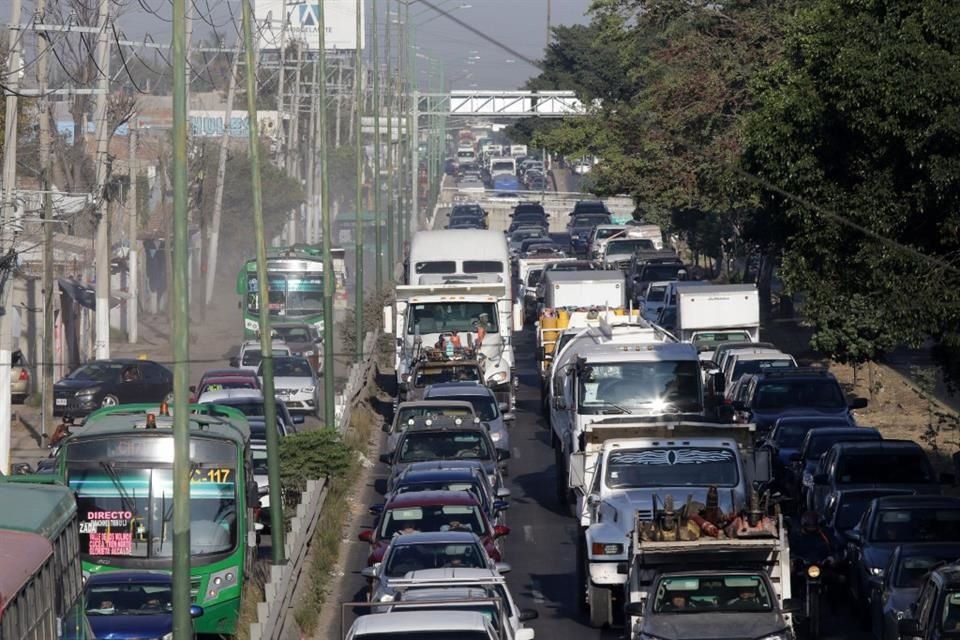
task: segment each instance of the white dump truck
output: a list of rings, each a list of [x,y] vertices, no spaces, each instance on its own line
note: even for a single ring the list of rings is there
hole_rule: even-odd
[[[627,580],[626,565],[630,555],[629,541],[635,520],[652,521],[664,508],[665,496],[711,506],[723,514],[738,513],[747,507],[753,481],[767,482],[770,475],[770,457],[767,451],[753,449],[754,425],[731,425],[692,417],[652,416],[643,419],[618,416],[591,425],[585,435],[581,450],[572,454],[570,460],[569,486],[575,493],[581,534],[578,549],[578,567],[584,601],[589,609],[591,622],[597,626],[612,623],[614,612],[623,609],[612,604],[616,600],[623,600],[623,587]]]

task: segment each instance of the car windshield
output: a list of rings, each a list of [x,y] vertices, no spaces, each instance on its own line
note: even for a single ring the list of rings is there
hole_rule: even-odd
[[[541,280],[543,271],[539,269],[535,269],[528,272],[526,286],[530,288],[537,286]]]
[[[880,440],[880,435],[870,430],[864,430],[863,433],[831,434],[827,434],[819,435],[815,433],[809,436],[810,438],[805,456],[805,460],[817,460],[829,449],[835,444],[840,442],[857,441]],[[828,426],[842,426],[832,424]]]
[[[454,481],[450,482],[440,481],[434,482],[423,482],[403,483],[397,486],[394,491],[397,495],[407,493],[422,491],[465,491],[477,498],[478,502],[487,507],[487,503],[484,492],[478,485],[471,481]]]
[[[841,456],[837,464],[836,479],[838,484],[929,484],[935,481],[930,465],[922,451],[906,452],[882,451],[878,450]]]
[[[765,373],[774,370],[781,370],[796,367],[794,361],[790,358],[764,358],[766,359],[746,360],[738,360],[734,366],[731,379],[734,382],[739,379],[742,375],[750,374]]]
[[[645,265],[641,275],[643,281],[673,281],[677,279],[678,272],[686,268],[681,264],[664,264],[660,265]]]
[[[595,230],[595,240],[603,240],[609,238],[614,235],[624,232],[624,227],[608,227],[606,228],[599,228]]]
[[[895,575],[894,585],[899,588],[907,588],[920,589],[928,573],[940,566],[954,562],[960,558],[960,547],[956,547],[951,551],[936,553],[922,551],[914,555],[901,555]]]
[[[384,575],[395,578],[400,577],[411,571],[445,568],[482,568],[486,566],[483,549],[477,544],[406,544],[393,546],[385,560]]]
[[[408,432],[402,443],[399,458],[399,463],[409,463],[421,461],[452,459],[481,460],[492,460],[493,456],[487,444],[487,440],[481,432],[461,430],[434,432]]]
[[[798,449],[801,445],[808,431],[820,427],[837,426],[832,424],[821,424],[810,422],[806,423],[802,422],[792,422],[778,424],[774,438],[775,443],[782,449]]]
[[[606,461],[605,481],[608,488],[622,488],[702,486],[732,487],[737,485],[739,475],[735,453],[727,449],[687,447],[670,447],[618,450],[610,453]]]
[[[872,532],[872,540],[876,542],[895,542],[899,543],[916,542],[944,542],[960,540],[960,511],[952,509],[905,508],[903,509],[883,509],[875,514]]]
[[[745,340],[749,340],[750,336],[748,332],[744,331],[721,331],[717,332],[699,332],[692,338],[692,343],[701,351],[713,349],[720,345],[730,342],[740,342]]]
[[[607,255],[628,255],[637,250],[652,250],[656,248],[650,239],[643,239],[631,238],[629,239],[617,239],[609,241],[606,248]]]
[[[602,202],[578,202],[574,208],[574,213],[578,214],[589,213],[607,213],[606,207]]]
[[[572,226],[579,228],[587,228],[596,226],[596,225],[609,223],[609,216],[605,215],[582,215],[578,214],[572,221]]]
[[[722,611],[743,612],[763,612],[772,610],[773,604],[767,584],[760,575],[702,575],[666,577],[661,579],[655,591],[654,613],[697,613]]]
[[[510,242],[519,243],[525,240],[532,238],[544,237],[543,233],[540,229],[532,230],[522,229],[524,230],[518,230],[513,232],[510,237]]]
[[[68,379],[89,380],[101,382],[108,382],[114,380],[118,377],[120,372],[126,365],[118,362],[92,362],[81,367],[71,373],[67,377]]]
[[[578,376],[579,388],[579,413],[629,413],[636,409],[654,413],[696,413],[700,407],[700,366],[698,362],[686,361],[662,361],[658,362],[637,362],[607,363],[584,367]]]
[[[303,358],[275,358],[273,362],[274,376],[279,377],[304,377],[308,378],[313,376],[312,368],[307,360]],[[262,362],[258,368],[258,376],[262,376],[263,367]]]
[[[252,380],[240,378],[235,378],[203,384],[199,390],[200,394],[231,389],[258,389],[256,383]]]
[[[388,539],[395,535],[419,532],[462,531],[471,532],[482,536],[487,534],[485,522],[477,505],[449,505],[417,506],[389,509],[384,513],[380,530],[380,538]]]
[[[417,388],[423,388],[429,385],[441,383],[456,382],[481,381],[479,367],[475,365],[461,365],[428,365],[417,367],[413,384]]]
[[[314,337],[311,333],[310,329],[306,326],[293,326],[291,327],[274,327],[274,331],[285,341],[290,342],[309,342],[313,341]]]
[[[172,613],[172,593],[170,584],[136,583],[124,583],[120,584],[92,585],[85,590],[86,612],[88,616],[123,615],[152,615]]]
[[[443,396],[443,399],[470,402],[474,409],[475,414],[483,421],[488,422],[496,419],[499,415],[499,408],[496,398],[490,395],[486,395]]]
[[[756,398],[754,402],[754,408],[760,410],[777,410],[795,408],[842,409],[846,407],[845,399],[838,383],[832,379],[819,380],[815,379],[800,379],[796,380],[776,380],[766,381],[760,384],[756,392]]]

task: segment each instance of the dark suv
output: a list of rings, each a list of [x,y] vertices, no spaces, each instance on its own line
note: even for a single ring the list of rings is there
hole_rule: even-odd
[[[792,368],[788,370],[759,374],[750,382],[743,401],[733,404],[736,410],[747,414],[748,422],[755,423],[758,437],[763,437],[781,417],[794,415],[823,416],[845,416],[852,426],[856,425],[850,411],[867,407],[867,400],[862,398],[852,398],[848,400],[835,376],[824,369],[810,368]]]
[[[567,230],[570,236],[569,240],[571,248],[575,253],[586,253],[595,227],[599,225],[611,224],[612,220],[610,215],[605,213],[591,213],[580,214],[576,213],[571,216],[567,226]]]

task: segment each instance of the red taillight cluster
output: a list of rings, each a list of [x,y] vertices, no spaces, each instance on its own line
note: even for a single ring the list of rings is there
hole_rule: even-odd
[[[27,370],[25,369],[21,369],[20,372],[19,377],[19,381],[25,381],[29,380],[29,374]]]

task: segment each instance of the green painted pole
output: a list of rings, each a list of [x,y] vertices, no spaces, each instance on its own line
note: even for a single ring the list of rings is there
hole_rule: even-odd
[[[271,557],[273,564],[278,565],[285,563],[284,550],[285,524],[283,518],[282,498],[280,482],[279,437],[276,428],[276,412],[272,344],[268,299],[267,257],[266,238],[263,215],[257,108],[257,86],[255,53],[252,33],[250,0],[243,0],[242,15],[246,73],[246,85],[251,173],[252,206],[257,259],[258,305],[262,361],[265,432],[266,436],[271,524]]]
[[[188,263],[187,148],[186,23],[185,0],[174,0],[173,5],[172,59],[173,69],[173,176],[174,197],[172,287],[173,317],[174,382],[173,477],[174,484],[172,574],[173,633],[176,638],[186,638],[192,634],[190,583],[191,559],[190,536],[190,500],[189,413],[186,409],[189,399],[189,310],[187,282]]]
[[[377,2],[372,2],[372,46],[374,130],[374,174],[373,178],[374,192],[374,213],[376,256],[376,269],[375,284],[377,293],[381,292],[383,285],[383,251],[381,197],[381,148],[382,142],[380,124],[382,105],[380,90],[380,75],[381,71],[379,55]]]
[[[363,210],[364,162],[364,154],[362,130],[363,98],[363,64],[361,44],[362,32],[362,2],[356,1],[356,41],[354,63],[354,103],[356,111],[355,144],[356,161],[355,166],[356,176],[355,241],[355,357],[359,363],[363,358],[364,326],[364,287],[363,268],[365,234]]]
[[[318,97],[318,144],[321,159],[320,172],[320,188],[322,231],[324,289],[323,315],[324,319],[324,370],[323,374],[324,392],[324,425],[328,428],[335,428],[334,350],[334,337],[333,296],[335,286],[332,263],[332,227],[330,218],[329,185],[328,173],[329,159],[327,117],[327,90],[324,3],[319,1],[317,20],[318,20],[318,74],[319,78]]]

